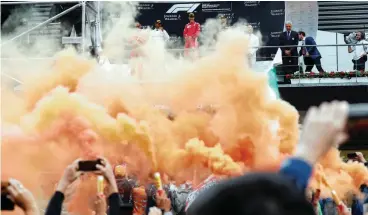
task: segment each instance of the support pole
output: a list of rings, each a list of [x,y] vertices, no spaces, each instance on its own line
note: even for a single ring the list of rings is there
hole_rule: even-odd
[[[336,60],[337,70],[335,71],[339,71],[339,66],[338,51],[338,46],[336,46]],[[338,34],[336,31],[336,45],[338,45]]]
[[[85,42],[86,34],[85,36],[86,32],[86,1],[83,1],[81,2],[82,6],[82,40],[81,47],[82,45],[81,50],[83,56],[85,53]]]
[[[62,16],[68,13],[81,6],[81,3],[78,4],[62,12],[47,20],[37,25],[13,38],[1,44],[1,47],[11,43],[13,41],[39,28],[48,24]]]

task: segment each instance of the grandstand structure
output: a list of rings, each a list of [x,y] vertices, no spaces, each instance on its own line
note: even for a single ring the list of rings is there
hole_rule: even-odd
[[[368,1],[319,1],[318,4],[319,11],[318,24],[318,29],[326,31],[342,33],[350,33],[358,30],[368,32],[368,16],[367,18],[368,10]]]

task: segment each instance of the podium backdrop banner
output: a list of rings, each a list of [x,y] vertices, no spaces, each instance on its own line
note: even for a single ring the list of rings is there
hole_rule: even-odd
[[[232,2],[228,2],[183,2],[169,3],[165,2],[149,3],[139,3],[138,8],[140,14],[138,15],[137,20],[142,26],[153,27],[154,22],[157,20],[161,20],[165,29],[173,40],[177,39],[183,42],[182,38],[184,26],[188,23],[188,13],[194,13],[196,17],[196,21],[203,25],[208,18],[216,18],[219,14],[224,15],[227,17],[230,24],[236,23],[239,19],[244,19],[253,26],[254,31],[259,31],[262,35],[261,45],[268,46],[278,46],[278,35],[283,31],[285,16],[285,2],[281,1],[270,2],[252,1],[242,1]],[[262,48],[257,53],[257,61],[264,60],[272,60],[272,57],[277,53],[277,48]]]
[[[318,28],[318,2],[308,1],[303,2],[299,1],[299,2],[286,1],[285,4],[285,21],[289,20],[293,22],[293,28],[296,32],[301,30],[305,32],[308,36],[312,36],[315,40],[316,39]]]

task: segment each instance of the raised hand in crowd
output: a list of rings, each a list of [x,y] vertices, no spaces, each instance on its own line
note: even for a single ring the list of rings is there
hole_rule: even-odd
[[[155,207],[151,207],[149,210],[149,211],[148,215],[162,215],[162,212],[159,208]]]
[[[118,189],[115,177],[112,166],[111,165],[108,161],[108,160],[104,158],[100,158],[102,161],[102,165],[97,164],[96,166],[99,171],[96,173],[98,173],[104,176],[109,185],[108,194],[108,196],[114,193],[118,193]]]
[[[170,212],[171,210],[171,201],[167,196],[165,192],[164,192],[161,194],[157,192],[156,195],[156,206],[162,210],[166,213],[166,212]]]
[[[367,162],[366,159],[365,159],[363,154],[361,153],[363,152],[356,152],[358,162],[365,163]]]
[[[82,173],[78,171],[78,163],[80,160],[81,159],[76,159],[72,164],[68,165],[66,169],[65,169],[62,177],[57,185],[57,189],[56,190],[62,193],[65,193],[68,188],[72,183],[78,179],[81,174]]]
[[[39,211],[34,197],[31,192],[27,189],[18,181],[14,179],[10,179],[5,189],[6,189],[5,193],[7,194],[9,198],[13,201],[15,205],[19,206],[24,212],[27,215],[38,215]]]
[[[82,171],[79,171],[79,163],[80,159],[78,159],[75,161],[66,168],[62,177],[58,184],[57,189],[55,193],[51,199],[47,207],[45,215],[60,215],[62,210],[62,205],[65,197],[64,194],[68,188],[73,182],[77,180],[82,173]],[[119,196],[118,193],[117,186],[111,165],[105,158],[100,158],[102,161],[102,165],[95,165],[98,170],[90,173],[97,174],[102,174],[108,183],[109,184],[108,189],[109,193],[108,194],[109,215],[116,215],[120,214]],[[103,207],[102,202],[97,202],[99,203],[97,212],[102,213]]]
[[[104,196],[100,195],[96,195],[96,201],[95,199],[93,207],[94,215],[106,215],[107,208],[107,204]]]
[[[302,159],[306,161],[312,165],[314,164],[333,147],[337,146],[347,140],[347,135],[345,131],[344,131],[346,124],[348,116],[348,102],[343,102],[334,101],[330,103],[323,103],[318,107],[311,107],[308,111],[305,119],[304,120],[303,129],[300,141],[297,147],[295,156]]]
[[[352,215],[352,213],[346,205],[342,203],[341,206],[341,211],[339,211],[339,215]]]

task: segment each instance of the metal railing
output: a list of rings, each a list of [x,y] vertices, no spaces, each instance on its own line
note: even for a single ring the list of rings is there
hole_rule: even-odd
[[[86,18],[86,1],[81,1],[72,7],[50,18],[43,22],[12,38],[2,43],[0,46],[2,48],[7,45],[21,37],[28,34],[33,31],[42,27],[67,14],[72,11],[80,7],[82,7],[82,44],[81,42],[82,49],[82,53],[86,52],[85,51],[85,38]],[[1,4],[33,4],[38,2],[1,2]],[[72,2],[76,2],[74,1],[69,1]],[[41,2],[44,3],[46,2]]]

